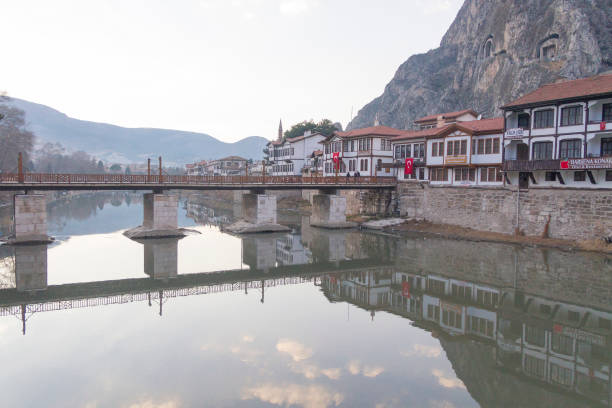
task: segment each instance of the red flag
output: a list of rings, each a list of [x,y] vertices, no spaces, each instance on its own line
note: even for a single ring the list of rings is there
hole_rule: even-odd
[[[340,159],[339,154],[341,153],[337,152],[333,152],[333,154],[332,159],[335,164],[336,169],[340,168],[339,167],[339,161]]]
[[[562,169],[569,169],[569,161],[567,160],[563,161],[562,160],[560,164],[561,168]]]
[[[406,158],[405,161],[405,174],[409,174],[409,175],[413,174],[413,169],[414,159],[412,158]]]
[[[601,123],[600,121],[600,130],[606,130],[606,122],[602,121]]]
[[[410,283],[406,281],[404,282],[402,282],[402,296],[406,298],[410,298]]]

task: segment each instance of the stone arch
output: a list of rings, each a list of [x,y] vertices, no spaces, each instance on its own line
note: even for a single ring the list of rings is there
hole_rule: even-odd
[[[538,44],[536,51],[536,57],[541,60],[548,61],[555,60],[559,52],[559,35],[556,33],[554,33],[541,40]]]

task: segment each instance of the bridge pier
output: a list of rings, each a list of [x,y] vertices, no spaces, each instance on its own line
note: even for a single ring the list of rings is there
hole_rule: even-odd
[[[15,247],[15,272],[16,290],[19,292],[36,291],[45,290],[48,284],[47,277],[47,244],[40,245],[20,245]]]
[[[328,191],[325,191],[312,197],[312,208],[311,225],[317,227],[334,229],[351,228],[356,227],[356,223],[346,221],[346,197],[336,194],[336,191],[332,190]]]
[[[241,212],[243,221],[240,221],[226,228],[227,231],[237,233],[281,232],[288,231],[291,229],[277,223],[277,205],[276,196],[267,194],[266,193],[256,190],[242,195],[242,199]]]
[[[123,233],[130,238],[137,239],[175,237],[182,237],[186,235],[182,230],[178,228],[178,196],[173,194],[149,193],[145,193],[143,201],[143,225],[129,230]]]
[[[10,244],[20,244],[25,243],[29,244],[36,243],[50,243],[53,239],[47,235],[46,196],[38,194],[15,194],[13,202],[14,219],[13,228],[13,234],[6,240]]]
[[[152,278],[156,279],[166,280],[177,277],[178,271],[178,241],[180,238],[177,237],[173,238],[164,238],[143,240],[144,250],[144,272]]]

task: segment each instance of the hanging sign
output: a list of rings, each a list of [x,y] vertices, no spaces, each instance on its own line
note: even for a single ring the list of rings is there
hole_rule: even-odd
[[[405,161],[405,174],[411,175],[413,172],[414,159],[412,158],[406,158]]]
[[[402,296],[406,298],[410,298],[410,283],[406,281],[404,282],[402,282]]]

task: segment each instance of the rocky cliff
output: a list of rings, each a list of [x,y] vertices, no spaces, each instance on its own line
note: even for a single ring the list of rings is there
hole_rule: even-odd
[[[430,114],[472,108],[487,117],[501,114],[498,107],[544,84],[564,79],[574,79],[612,70],[612,0],[466,0],[453,23],[443,38],[440,47],[424,54],[412,56],[400,66],[391,82],[386,87],[383,94],[362,108],[348,128],[371,126],[377,115],[381,124],[399,128],[410,129],[414,119]]]

